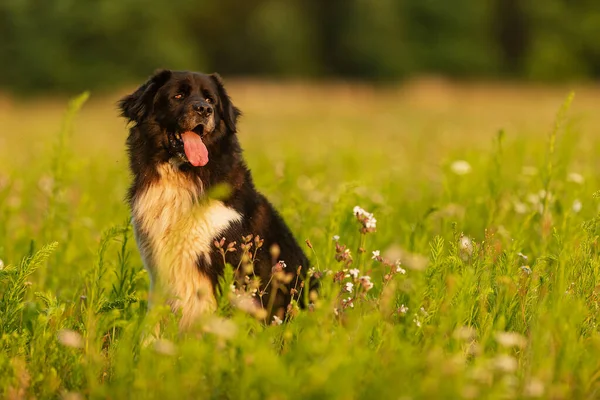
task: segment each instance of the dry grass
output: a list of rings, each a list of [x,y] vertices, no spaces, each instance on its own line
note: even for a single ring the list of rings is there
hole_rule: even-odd
[[[596,111],[600,88],[591,86],[543,87],[486,83],[458,84],[438,79],[425,79],[400,86],[373,87],[368,85],[332,83],[317,84],[232,81],[227,85],[231,96],[244,113],[240,134],[245,147],[252,151],[248,157],[260,157],[260,143],[264,141],[279,143],[296,142],[298,152],[307,157],[326,157],[331,150],[353,146],[363,150],[356,153],[384,153],[390,157],[397,153],[402,158],[420,153],[418,149],[436,143],[429,149],[436,153],[471,148],[487,148],[497,130],[503,128],[510,134],[531,136],[540,139],[549,132],[554,114],[568,93],[573,89],[578,94],[572,114],[582,133],[582,139],[595,136],[600,125],[600,116]],[[66,102],[65,98],[17,99],[4,96],[0,102],[0,117],[4,134],[0,138],[0,156],[15,166],[22,166],[45,151],[54,134],[58,131]],[[73,139],[74,149],[83,156],[103,154],[113,161],[123,161],[123,144],[126,132],[123,120],[118,117],[115,103],[128,89],[108,95],[93,96],[77,119],[77,129]]]

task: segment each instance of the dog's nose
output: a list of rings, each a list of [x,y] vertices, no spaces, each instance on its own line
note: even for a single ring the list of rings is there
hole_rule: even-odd
[[[198,103],[194,103],[192,106],[194,110],[200,114],[205,117],[209,116],[213,113],[213,109],[212,106],[206,104]]]

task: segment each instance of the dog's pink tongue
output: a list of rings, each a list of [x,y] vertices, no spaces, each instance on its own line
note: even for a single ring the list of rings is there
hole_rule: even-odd
[[[195,166],[204,166],[209,162],[208,156],[208,152],[207,148],[198,134],[188,131],[181,135],[184,145],[184,150],[189,162]]]

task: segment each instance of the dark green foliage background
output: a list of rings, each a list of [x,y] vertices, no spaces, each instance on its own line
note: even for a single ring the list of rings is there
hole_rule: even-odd
[[[218,71],[226,75],[263,75],[283,77],[340,77],[378,80],[401,79],[415,74],[436,73],[457,77],[496,77],[551,81],[570,79],[598,78],[600,73],[600,3],[594,0],[572,2],[564,0],[453,0],[245,0],[152,2],[139,0],[60,0],[54,1],[4,0],[0,4],[0,86],[17,91],[52,91],[69,92],[86,89],[106,89],[147,76],[154,68],[163,67]]]

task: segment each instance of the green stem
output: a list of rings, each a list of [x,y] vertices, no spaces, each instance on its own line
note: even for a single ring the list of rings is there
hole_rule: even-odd
[[[365,251],[361,251],[361,249],[364,250],[366,245],[366,234],[361,232],[360,244],[357,250],[359,264],[358,262],[358,268],[361,272],[361,274],[364,274],[363,268],[364,260],[364,256],[366,252],[366,249]]]

